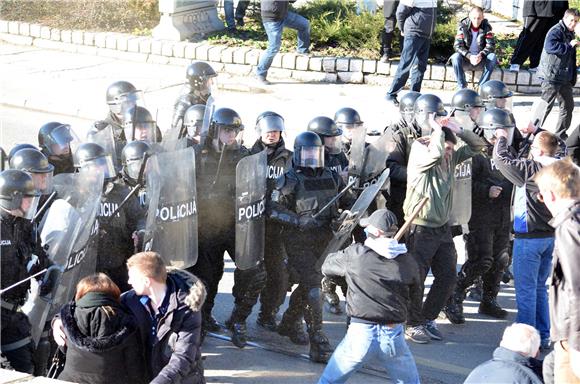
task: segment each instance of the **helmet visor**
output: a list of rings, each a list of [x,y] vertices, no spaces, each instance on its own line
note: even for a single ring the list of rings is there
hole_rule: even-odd
[[[352,141],[352,140],[355,130],[361,129],[365,129],[363,123],[355,123],[351,124],[343,123],[337,123],[337,126],[342,129],[344,138],[348,140],[349,142]]]
[[[304,167],[316,168],[320,168],[324,167],[324,147],[315,146],[313,147],[302,147],[300,151],[300,157],[299,166]]]
[[[324,140],[324,145],[328,153],[335,155],[335,154],[339,154],[342,150],[342,141],[341,136],[334,136],[330,137],[325,135]]]
[[[41,194],[46,195],[52,193],[53,189],[53,171],[45,173],[29,173],[33,180],[36,190]]]
[[[152,143],[156,142],[156,122],[135,122],[135,124],[126,121],[124,131],[127,142],[138,141],[136,140]]]
[[[185,126],[187,130],[187,135],[191,138],[196,137],[200,135],[202,126],[203,125],[203,121],[204,120],[200,119],[192,122],[188,122],[184,123]]]
[[[113,101],[109,103],[109,107],[112,112],[117,115],[121,115],[131,108],[137,105],[144,106],[144,97],[142,91],[137,91],[133,92],[129,92],[117,95]]]
[[[127,161],[127,162],[125,166],[125,172],[128,177],[134,180],[138,179],[141,168],[141,166],[143,161],[142,159],[139,159],[135,160]]]
[[[431,135],[432,131],[431,120],[432,118],[437,119],[436,112],[427,113],[429,112],[420,112],[415,114],[415,120],[417,124],[421,130],[421,136],[425,137]]]
[[[511,97],[508,97],[504,98],[494,98],[485,102],[485,109],[498,108],[505,109],[509,111],[513,111],[513,98]]]
[[[219,152],[223,149],[230,150],[238,149],[241,144],[241,130],[239,127],[223,126],[217,126],[216,128],[217,132],[216,133],[217,137],[213,141],[215,149]]]
[[[191,93],[202,98],[206,98],[217,93],[218,85],[217,76],[208,77],[206,76],[195,76],[191,82],[186,83],[186,87],[189,87]]]
[[[20,209],[22,213],[22,217],[29,220],[33,219],[37,211],[40,196],[23,196],[21,204]]]
[[[51,132],[50,137],[53,143],[58,145],[62,147],[67,146],[72,140],[73,142],[73,137],[70,131],[70,125],[65,124],[58,127]]]
[[[484,134],[484,138],[490,143],[494,145],[497,139],[496,133],[496,129],[484,129],[483,132]],[[511,146],[513,142],[514,131],[514,127],[506,127],[502,129],[504,129],[507,131],[508,137],[507,135],[508,146]]]
[[[282,132],[284,131],[284,120],[278,116],[271,115],[269,116],[265,116],[264,118],[260,119],[256,127],[256,129],[259,135],[262,135],[266,133],[275,131]]]
[[[107,179],[114,178],[116,175],[116,171],[114,166],[113,161],[110,155],[100,157],[96,159],[84,162],[81,162],[80,166],[92,172],[96,173],[100,171],[104,172],[104,178]]]
[[[475,124],[470,115],[470,112],[457,110],[456,112],[455,110],[453,117],[457,122],[462,129],[466,130],[473,131],[476,125]]]

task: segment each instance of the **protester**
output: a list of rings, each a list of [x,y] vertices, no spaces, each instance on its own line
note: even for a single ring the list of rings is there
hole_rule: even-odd
[[[450,57],[454,70],[458,89],[462,89],[467,87],[464,68],[466,66],[471,70],[481,69],[483,66],[483,72],[479,82],[480,86],[489,80],[497,62],[495,52],[495,39],[492,32],[492,28],[487,19],[484,18],[484,13],[481,7],[473,6],[469,12],[469,16],[460,21],[455,39],[454,46],[455,53]]]
[[[484,142],[473,132],[461,128],[450,119],[435,121],[434,114],[430,114],[429,123],[433,131],[430,136],[418,138],[413,142],[407,170],[408,180],[406,198],[404,204],[405,220],[409,219],[411,214],[424,197],[429,197],[429,201],[412,223],[407,241],[409,251],[418,263],[420,273],[419,286],[411,292],[406,334],[412,341],[419,343],[428,343],[430,339],[441,340],[443,336],[437,327],[435,321],[451,294],[455,285],[457,256],[448,221],[449,221],[455,181],[455,166],[478,153],[483,149]],[[424,282],[430,269],[432,269],[434,280],[426,299],[423,304]],[[455,150],[456,139],[454,132],[467,144]]]
[[[579,42],[575,37],[574,30],[580,19],[580,12],[576,9],[572,8],[565,11],[563,19],[550,29],[546,37],[540,63],[538,77],[543,80],[541,85],[542,91],[541,98],[549,104],[544,117],[544,122],[549,114],[557,97],[560,112],[555,134],[564,141],[568,137],[566,132],[571,124],[574,107],[573,88],[577,81],[576,48]]]
[[[298,36],[298,53],[303,54],[308,54],[310,45],[310,25],[307,19],[294,12],[288,10],[290,4],[296,0],[261,0],[261,15],[264,28],[268,36],[268,47],[265,53],[262,55],[256,70],[256,77],[259,82],[264,85],[270,84],[266,77],[269,69],[274,59],[275,55],[279,52],[281,44],[282,34],[284,28],[289,28],[297,30]]]
[[[500,345],[493,353],[493,358],[481,364],[472,371],[463,384],[488,383],[507,383],[530,384],[542,384],[541,366],[539,361],[534,358],[539,354],[540,338],[538,332],[531,326],[525,324],[515,323],[505,329]]]
[[[386,96],[386,100],[398,105],[397,95],[403,88],[411,74],[411,91],[420,92],[424,73],[427,67],[427,62],[431,40],[435,27],[437,15],[437,0],[404,0],[399,3],[396,15],[401,34],[404,38],[403,47],[399,64],[391,86]]]
[[[367,361],[373,357],[378,357],[392,382],[419,383],[419,377],[415,362],[404,338],[404,324],[406,320],[410,286],[419,284],[419,273],[417,264],[407,252],[406,247],[392,238],[397,228],[397,218],[391,211],[381,209],[376,211],[368,218],[362,219],[360,223],[365,229],[367,238],[364,244],[354,243],[344,250],[328,255],[322,267],[323,274],[328,277],[345,277],[349,287],[346,299],[347,313],[351,320],[345,336],[334,352],[318,383],[343,383]]]
[[[388,62],[392,58],[394,54],[392,48],[392,44],[393,38],[395,34],[396,16],[396,11],[399,4],[399,0],[384,0],[383,3],[384,28],[381,31],[381,45],[380,54],[381,56],[380,61],[384,63]]]
[[[510,66],[509,70],[516,72],[520,70],[521,65],[529,58],[530,61],[529,68],[534,71],[539,66],[543,43],[548,30],[560,20],[568,6],[568,1],[540,0],[524,0],[523,8],[524,26],[518,38],[517,44],[510,62]]]
[[[244,17],[246,13],[247,8],[250,2],[249,0],[242,0],[238,1],[234,14],[234,0],[224,0],[223,4],[224,8],[225,17],[228,31],[232,32],[236,31],[236,24],[240,27],[244,27]]]
[[[554,242],[554,230],[548,223],[552,217],[545,205],[540,201],[538,193],[538,186],[533,180],[534,175],[543,167],[556,161],[554,155],[558,147],[558,142],[556,136],[546,131],[541,132],[536,135],[530,149],[531,159],[519,159],[508,150],[508,135],[506,129],[496,129],[496,135],[498,139],[494,147],[493,157],[495,165],[506,178],[513,183],[515,187],[513,214],[514,219],[513,228],[515,236],[513,248],[513,272],[515,281],[516,301],[518,311],[516,321],[534,326],[540,333],[543,348],[548,348],[550,344],[549,337],[550,324],[549,320],[548,297],[545,285],[550,272]]]
[[[556,383],[580,383],[580,258],[580,194],[580,169],[568,159],[558,161],[542,169],[535,178],[543,201],[554,217],[550,223],[555,229],[555,242],[550,290],[551,337],[555,344],[554,378]]]
[[[135,318],[120,302],[120,289],[108,276],[102,273],[98,273],[84,278],[77,284],[75,300],[67,304],[61,309],[60,316],[67,341],[65,366],[58,379],[77,383],[102,384],[146,383],[145,377],[144,352],[139,341],[138,328]]]

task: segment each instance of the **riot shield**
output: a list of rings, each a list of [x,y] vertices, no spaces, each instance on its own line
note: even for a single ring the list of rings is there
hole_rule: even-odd
[[[262,261],[264,256],[265,222],[267,167],[267,155],[265,150],[261,152],[244,158],[239,161],[236,168],[236,225],[235,262],[237,267],[242,270],[249,269],[257,265]]]
[[[395,146],[391,130],[386,130],[378,139],[366,147],[366,153],[364,163],[361,174],[361,186],[364,187],[376,183],[386,167],[386,160],[389,154],[394,150]]]
[[[455,182],[449,222],[450,226],[459,225],[466,225],[470,221],[472,206],[472,159],[468,159],[463,162],[456,165],[455,172]]]
[[[366,212],[368,208],[384,185],[388,179],[390,170],[386,168],[376,182],[366,187],[362,192],[351,208],[349,213],[343,220],[339,228],[335,233],[334,237],[327,246],[321,256],[318,260],[315,268],[320,271],[323,263],[328,254],[338,251],[351,236],[352,231]]]
[[[87,133],[86,142],[91,142],[99,145],[104,148],[107,154],[109,154],[113,160],[113,164],[116,170],[120,170],[120,165],[118,160],[116,144],[114,138],[113,129],[111,125],[109,125],[104,128],[99,130],[97,129],[92,129]]]
[[[358,180],[354,187],[357,189],[361,174],[364,162],[365,154],[366,133],[366,129],[364,127],[360,127],[357,129],[353,129],[352,140],[350,147],[349,159],[348,172],[348,180],[349,184],[352,180]]]
[[[200,134],[200,143],[204,144],[208,135],[210,126],[214,113],[216,109],[215,100],[213,96],[210,96],[207,101],[205,110],[203,123]]]
[[[198,218],[196,191],[195,164],[195,154],[193,148],[189,147],[178,151],[157,153],[149,159],[146,170],[147,190],[149,204],[146,228],[146,249],[158,252],[168,265],[176,268],[183,269],[193,266],[197,262],[198,242],[197,226]]]
[[[161,146],[164,152],[169,152],[187,148],[187,140],[185,136],[180,138],[181,128],[177,127],[173,127],[164,133],[161,143]]]
[[[30,297],[30,302],[25,305],[27,315],[32,325],[32,332],[33,341],[37,344],[44,328],[46,320],[60,309],[64,304],[73,299],[78,281],[84,277],[95,272],[96,268],[96,248],[91,243],[91,238],[96,238],[95,223],[100,201],[100,196],[104,179],[103,173],[89,173],[85,171],[77,174],[61,174],[56,176],[54,180],[59,199],[55,200],[44,217],[40,225],[41,243],[52,263],[44,277],[43,282],[45,288],[42,295],[37,292],[33,292]]]

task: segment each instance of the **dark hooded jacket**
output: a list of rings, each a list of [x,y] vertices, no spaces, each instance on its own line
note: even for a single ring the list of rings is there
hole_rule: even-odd
[[[66,361],[64,369],[58,379],[77,383],[100,384],[106,384],[145,383],[146,368],[144,364],[144,354],[139,341],[139,335],[136,322],[124,306],[103,294],[95,292],[89,292],[79,301],[66,304],[62,309],[60,314],[67,339]]]
[[[122,301],[136,317],[144,350],[146,350],[147,372],[150,382],[156,384],[168,384],[172,383],[189,384],[205,383],[201,358],[200,344],[201,322],[201,308],[206,298],[206,291],[202,282],[192,274],[182,270],[175,270],[168,273],[167,280],[167,288],[168,302],[165,312],[158,321],[153,335],[151,330],[154,325],[153,321],[144,302],[147,297],[137,295],[133,289],[122,295]]]

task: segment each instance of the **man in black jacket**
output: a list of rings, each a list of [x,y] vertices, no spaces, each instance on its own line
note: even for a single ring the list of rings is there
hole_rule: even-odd
[[[525,20],[524,28],[520,34],[510,64],[510,71],[518,72],[522,64],[529,58],[530,62],[529,69],[535,69],[539,66],[544,39],[549,29],[561,19],[566,9],[568,9],[568,1],[538,0],[524,0],[523,11],[523,16]]]
[[[298,44],[297,51],[301,54],[308,54],[310,45],[310,25],[307,19],[296,13],[288,11],[289,3],[296,1],[294,0],[285,0],[281,1],[277,0],[261,0],[261,15],[264,28],[268,36],[268,47],[266,51],[262,56],[256,70],[256,77],[259,82],[264,85],[268,85],[267,74],[276,54],[279,52],[281,44],[282,34],[284,28],[289,28],[297,30],[298,36]]]
[[[346,336],[335,350],[318,383],[345,382],[365,361],[375,355],[381,358],[390,377],[394,382],[419,383],[419,378],[414,359],[406,343],[404,336],[404,326],[407,316],[407,305],[409,301],[409,287],[419,283],[419,273],[417,264],[406,252],[406,247],[390,237],[396,229],[397,219],[393,213],[385,209],[376,210],[368,219],[362,219],[360,223],[365,229],[367,239],[364,244],[355,243],[344,250],[329,255],[322,266],[323,275],[346,278],[349,287],[346,308],[351,320]]]
[[[555,343],[555,357],[554,378],[556,383],[580,383],[580,260],[578,256],[580,252],[580,239],[578,235],[580,231],[580,169],[568,160],[562,160],[554,163],[542,169],[537,175],[535,179],[539,187],[542,199],[554,217],[550,223],[555,229],[555,243],[550,293],[551,338]]]
[[[496,64],[495,45],[495,40],[492,32],[492,28],[488,21],[484,17],[484,11],[479,7],[475,6],[470,10],[469,17],[462,19],[459,23],[458,29],[455,39],[454,47],[455,53],[450,57],[454,70],[458,89],[462,89],[467,87],[467,83],[465,77],[464,66],[468,66],[472,69],[477,69],[483,67],[483,72],[479,82],[479,86],[489,80]]]
[[[551,110],[555,100],[558,99],[560,112],[555,134],[564,141],[567,137],[566,132],[571,123],[574,107],[573,88],[577,79],[576,48],[579,43],[574,34],[575,27],[580,20],[580,11],[572,8],[566,11],[562,20],[550,29],[545,40],[541,58],[538,77],[543,80],[541,85],[542,91],[541,99],[548,102],[544,122]]]

